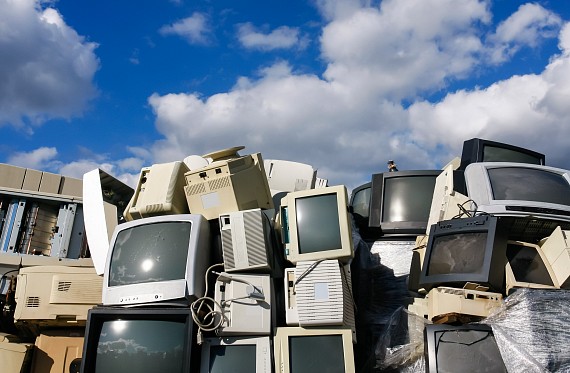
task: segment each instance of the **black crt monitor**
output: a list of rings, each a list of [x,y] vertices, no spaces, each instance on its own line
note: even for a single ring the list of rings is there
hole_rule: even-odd
[[[419,170],[415,171],[402,171],[381,173],[372,175],[369,223],[369,227],[381,231],[381,235],[414,235],[425,234],[431,206],[436,179],[442,171],[438,170]]]
[[[127,371],[141,373],[181,373],[198,371],[200,357],[193,340],[195,332],[190,308],[139,308],[95,307],[89,311],[82,356],[81,373],[110,373]]]
[[[350,211],[353,215],[354,220],[356,225],[360,230],[364,229],[368,227],[369,211],[370,207],[371,191],[371,182],[368,182],[353,189],[351,195],[349,202],[349,207]]]
[[[532,150],[508,144],[477,138],[464,141],[460,165],[459,169],[464,170],[470,163],[485,162],[504,162],[525,163],[541,165],[545,165],[545,155]]]
[[[489,215],[481,215],[473,217],[441,221],[431,227],[418,287],[423,288],[427,291],[438,286],[462,287],[468,282],[490,287],[491,291],[502,292],[504,287],[507,241],[508,232],[501,226],[499,218]]]
[[[459,372],[470,372],[474,373],[483,372],[507,372],[492,330],[489,326],[480,324],[470,324],[459,326],[455,326],[443,324],[428,324],[424,330],[424,353],[426,360],[426,372],[430,373]]]

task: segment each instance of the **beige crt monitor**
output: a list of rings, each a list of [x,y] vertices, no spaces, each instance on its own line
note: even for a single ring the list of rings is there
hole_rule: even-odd
[[[72,326],[85,325],[88,310],[102,302],[102,286],[103,278],[97,275],[94,268],[55,266],[35,266],[21,269],[18,275],[15,297],[16,303],[14,318],[17,325],[22,324],[35,325],[40,327],[49,326]]]
[[[337,185],[328,187],[288,193],[281,201],[278,226],[280,226],[282,242],[285,246],[286,259],[292,262],[326,259],[337,259],[344,263],[348,263],[354,255],[351,227],[348,210],[348,195],[345,185]]]
[[[292,192],[302,190],[312,189],[315,187],[316,171],[312,166],[303,163],[284,160],[264,160],[264,166],[272,196],[280,192]]]
[[[42,332],[36,339],[34,356],[33,356],[31,373],[70,373],[70,365],[74,360],[82,357],[82,353],[84,340],[84,329],[57,329]]]
[[[542,249],[537,245],[521,241],[509,240],[507,244],[507,263],[505,268],[506,288],[506,295],[510,294],[511,290],[515,288],[557,289],[559,288],[555,273]]]
[[[185,174],[186,185],[184,189],[189,210],[193,214],[200,214],[209,220],[218,219],[220,215],[225,213],[259,208],[264,209],[272,209],[274,205],[265,173],[262,155],[258,153],[242,156],[236,154],[234,158],[228,156],[226,151],[208,154],[214,161],[203,168],[190,171]]]
[[[355,373],[354,355],[351,330],[347,328],[327,328],[277,327],[273,341],[275,370],[276,373],[289,373],[298,371],[317,372],[324,372],[329,371],[351,373]]]
[[[187,214],[189,212],[184,193],[184,187],[185,183],[184,174],[190,170],[184,162],[178,161],[167,163],[155,164],[150,167],[145,167],[141,169],[135,192],[124,212],[124,216],[127,221],[148,217],[160,215],[181,214]]]
[[[570,289],[570,231],[563,230],[558,226],[549,237],[541,241],[541,249],[550,265],[560,289]]]

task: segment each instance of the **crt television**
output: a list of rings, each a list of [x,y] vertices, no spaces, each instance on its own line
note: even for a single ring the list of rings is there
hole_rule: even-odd
[[[270,337],[252,337],[240,337],[206,338],[201,347],[201,360],[200,373],[222,373],[226,372],[241,373],[272,373],[272,363]]]
[[[277,327],[274,339],[274,355],[275,371],[285,373],[297,372],[302,373],[317,372],[340,373],[355,373],[354,355],[351,330],[347,328],[327,328]]]
[[[477,138],[464,141],[460,165],[459,169],[464,170],[470,163],[485,162],[512,162],[533,164],[540,165],[545,165],[545,155],[532,150],[508,144]]]
[[[499,216],[508,216],[523,217],[530,216],[541,219],[546,219],[570,221],[570,171],[546,166],[506,162],[471,163],[465,170],[465,180],[469,198],[473,200],[478,210]]]
[[[481,324],[468,324],[460,326],[455,326],[444,324],[428,324],[424,330],[424,354],[426,361],[426,372],[430,373],[455,372],[507,372],[492,330],[489,326]]]
[[[369,228],[380,229],[382,235],[394,234],[407,235],[414,235],[425,234],[429,217],[436,179],[442,170],[419,170],[417,171],[402,171],[381,173],[372,175],[369,221]]]
[[[504,272],[506,263],[507,231],[501,227],[499,218],[489,215],[480,215],[474,217],[441,221],[431,227],[419,281],[419,287],[428,291],[432,288],[438,286],[463,287],[467,282],[476,283],[483,286],[487,286],[493,291],[502,292],[504,285]]]
[[[300,261],[326,259],[338,259],[345,262],[354,256],[352,237],[348,209],[348,197],[346,187],[342,185],[328,187],[289,193],[281,199],[280,214],[282,240],[285,246],[285,254],[287,259],[293,263]]]
[[[81,373],[109,373],[130,371],[140,373],[156,373],[167,372],[172,373],[195,372],[198,368],[199,354],[192,339],[195,331],[190,309],[186,308],[132,308],[110,307],[96,307],[89,311],[82,356]]]
[[[103,305],[138,305],[147,303],[171,301],[175,302],[192,300],[203,295],[205,287],[204,276],[210,260],[210,231],[208,222],[202,215],[188,214],[178,214],[144,218],[121,224],[116,227],[110,244],[103,284]]]

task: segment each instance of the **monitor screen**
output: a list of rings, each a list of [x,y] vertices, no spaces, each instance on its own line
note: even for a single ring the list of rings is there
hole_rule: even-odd
[[[389,172],[372,175],[369,221],[369,228],[380,228],[381,235],[392,234],[416,235],[425,233],[429,216],[437,176],[441,175],[441,170],[421,170],[419,171],[407,171]]]
[[[115,286],[148,282],[171,280],[184,278],[186,269],[186,260],[188,253],[188,248],[192,226],[190,222],[176,221],[178,222],[159,222],[137,226],[127,230],[123,230],[119,232],[114,242],[109,270],[109,286]]]
[[[462,326],[440,325],[427,325],[424,330],[427,372],[460,372],[464,371],[475,372],[507,372],[491,328],[484,325],[466,325]]]
[[[543,259],[537,250],[537,249],[529,245],[524,245],[513,243],[509,243],[507,246],[507,258],[514,276],[517,282],[537,284],[552,286],[554,285],[551,275]]]
[[[470,163],[485,162],[509,162],[541,165],[545,165],[545,155],[532,150],[504,143],[476,138],[464,141],[460,165],[459,169],[464,170]]]
[[[103,305],[117,305],[140,304],[165,301],[188,300],[202,296],[205,287],[204,275],[210,260],[210,235],[209,224],[203,216],[194,214],[175,214],[138,219],[117,226],[111,240],[109,253],[105,269],[103,288]]]
[[[514,200],[544,202],[548,203],[561,204],[570,206],[570,185],[566,179],[562,175],[544,170],[538,169],[518,167],[501,167],[488,169],[488,173],[494,200]]]
[[[295,200],[296,208],[297,232],[299,248],[299,254],[324,251],[337,249],[341,247],[340,227],[337,204],[337,199],[336,194],[324,194],[299,198]]]
[[[420,278],[420,288],[429,289],[439,286],[457,286],[462,287],[467,281],[490,287],[492,291],[501,291],[504,287],[504,270],[506,263],[507,229],[501,229],[498,218],[487,215],[441,221],[431,227]]]
[[[219,345],[210,347],[209,373],[220,373],[229,372],[242,373],[256,372],[256,345]]]
[[[191,361],[193,325],[190,310],[178,308],[156,308],[152,309],[95,307],[89,313],[83,353],[82,372],[89,373],[104,373],[123,372],[127,369],[133,372],[149,373],[170,372],[186,372],[190,370]]]
[[[224,373],[228,372],[237,373],[248,373],[252,372],[261,373],[271,373],[272,360],[271,357],[271,347],[270,337],[248,337],[244,336],[240,337],[218,337],[206,338],[201,346],[201,362],[200,373]]]
[[[345,187],[341,185],[288,193],[281,201],[279,219],[282,241],[285,246],[285,252],[287,259],[293,263],[303,260],[338,259],[344,262],[353,257],[354,253],[348,209],[348,195]]]
[[[310,336],[289,336],[289,359],[291,372],[307,373],[319,371],[333,373],[333,372],[344,373],[344,368],[343,341],[341,335],[314,335]]]
[[[350,205],[352,209],[352,213],[360,218],[366,218],[366,222],[367,224],[369,213],[370,200],[371,190],[371,184],[370,182],[353,189],[351,196]]]
[[[346,328],[327,328],[277,327],[274,339],[274,357],[275,371],[286,373],[324,372],[329,373],[355,372],[353,343],[351,330]]]

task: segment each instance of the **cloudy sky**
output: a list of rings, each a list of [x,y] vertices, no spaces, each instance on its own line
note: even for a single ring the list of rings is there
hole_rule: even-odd
[[[402,0],[360,1],[356,0],[258,1],[201,0],[79,1],[0,0],[0,162],[80,177],[97,166],[133,185],[141,167],[240,145],[247,146],[241,154],[261,152],[265,159],[283,159],[311,164],[331,184],[345,184],[349,189],[370,180],[370,174],[385,171],[387,159],[394,159],[400,170],[440,168],[460,153],[464,139],[479,137],[526,147],[546,154],[547,165],[570,168],[570,24],[570,2],[559,0],[528,2],[512,0]]]

